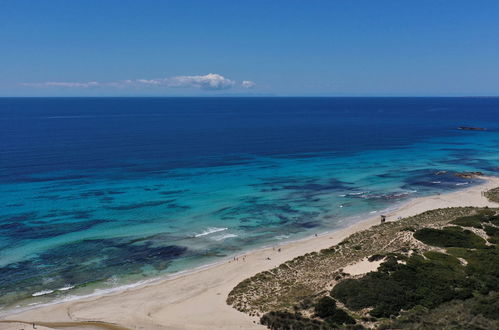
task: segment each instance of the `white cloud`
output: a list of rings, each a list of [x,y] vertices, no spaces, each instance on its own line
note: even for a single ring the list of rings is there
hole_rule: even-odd
[[[245,81],[242,81],[241,86],[244,88],[250,89],[255,87],[255,82],[247,80],[243,80]]]
[[[113,82],[98,82],[94,81],[88,82],[53,82],[31,83],[23,83],[20,85],[31,87],[53,87],[76,88],[103,87],[113,87],[117,88],[128,87],[155,87],[178,88],[196,88],[206,90],[220,90],[229,89],[236,85],[236,82],[221,75],[211,73],[206,75],[184,76],[178,76],[166,78],[152,79],[145,79],[125,80]],[[245,88],[250,88],[254,86],[254,83],[250,81],[243,81],[241,85]]]
[[[218,74],[211,73],[203,76],[179,76],[168,79],[166,79],[167,85],[170,87],[192,87],[199,88],[207,90],[217,90],[228,89],[234,86],[235,82]]]

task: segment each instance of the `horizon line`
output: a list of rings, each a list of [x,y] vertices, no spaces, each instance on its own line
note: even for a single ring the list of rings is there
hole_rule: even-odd
[[[203,96],[199,95],[189,96],[185,95],[157,96],[142,96],[138,95],[132,96],[114,96],[110,95],[98,96],[78,96],[74,95],[66,96],[0,96],[0,99],[15,98],[499,98],[499,95],[402,95],[398,96],[392,95],[379,95],[375,96],[369,95],[343,95],[339,96],[317,95],[221,95]]]

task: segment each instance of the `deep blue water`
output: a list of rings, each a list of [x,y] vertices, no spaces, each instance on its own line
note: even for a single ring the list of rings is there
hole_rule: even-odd
[[[499,98],[5,98],[0,100],[0,292],[0,307],[22,306],[122,285],[219,260],[255,247],[272,244],[346,226],[364,214],[374,214],[413,197],[462,188],[475,182],[455,177],[454,171],[473,170],[494,174],[499,171]],[[458,126],[486,126],[487,131],[461,131]]]

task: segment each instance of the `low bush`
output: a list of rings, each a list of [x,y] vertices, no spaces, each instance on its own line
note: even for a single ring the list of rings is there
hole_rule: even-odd
[[[323,322],[304,317],[297,313],[292,313],[280,311],[274,311],[265,314],[261,317],[260,322],[262,325],[266,325],[269,329],[276,330],[295,330],[299,329],[308,330],[319,330],[324,329]]]
[[[355,324],[356,322],[348,313],[341,309],[336,306],[336,301],[330,297],[322,297],[318,302],[315,307],[315,315],[325,320],[327,324],[343,325],[348,324]]]
[[[356,324],[356,323],[355,319],[351,317],[348,313],[343,310],[338,308],[334,311],[333,315],[330,316],[325,319],[326,323],[330,325],[347,325]]]
[[[428,309],[421,306],[417,306],[410,310],[404,312],[397,319],[386,322],[379,327],[380,330],[397,329],[499,329],[499,293],[494,293],[490,295],[474,297],[466,300],[455,300],[441,305],[434,309]]]
[[[489,242],[493,244],[498,244],[499,242],[499,228],[497,227],[492,226],[488,225],[486,225],[485,224],[484,229],[489,238],[488,239]]]
[[[428,251],[424,253],[424,256],[429,259],[442,265],[444,265],[453,268],[460,268],[461,264],[459,260],[455,257],[451,255],[434,251]]]
[[[336,301],[333,299],[329,297],[322,297],[315,306],[315,313],[318,317],[325,318],[331,316],[335,313],[336,309]]]
[[[471,227],[478,228],[478,229],[482,228],[482,222],[484,221],[484,217],[479,215],[475,215],[471,216],[461,217],[449,222],[453,224],[465,227]]]
[[[375,317],[388,317],[398,314],[401,309],[407,310],[417,305],[421,305],[428,308],[433,308],[444,302],[454,299],[464,299],[470,297],[472,293],[463,266],[457,264],[455,258],[451,256],[430,255],[434,260],[425,260],[421,255],[414,255],[407,259],[407,264],[399,264],[391,258],[381,265],[378,271],[369,273],[359,279],[347,279],[337,284],[331,292],[332,296],[345,304],[349,309],[356,310],[372,307],[370,314]]]
[[[459,227],[453,226],[440,229],[424,228],[419,230],[414,233],[415,238],[429,245],[443,247],[452,247],[475,248],[481,248],[485,247],[485,240],[468,230],[464,230]]]

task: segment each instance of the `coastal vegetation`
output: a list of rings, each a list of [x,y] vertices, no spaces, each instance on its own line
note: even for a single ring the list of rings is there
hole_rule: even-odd
[[[272,329],[328,329],[343,328],[352,329],[375,328],[383,329],[402,328],[422,329],[445,328],[461,328],[486,329],[499,328],[499,226],[499,209],[466,207],[433,210],[395,222],[388,222],[354,234],[337,245],[319,252],[307,254],[286,262],[275,268],[258,274],[238,284],[229,295],[227,303],[239,310],[261,318],[261,323]],[[362,260],[381,263],[369,272],[356,275],[349,274],[346,270],[348,265]]]
[[[485,191],[485,196],[490,200],[494,202],[495,202],[499,203],[499,187],[487,191],[486,193]]]

